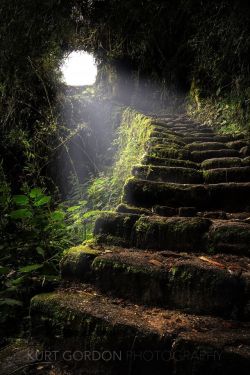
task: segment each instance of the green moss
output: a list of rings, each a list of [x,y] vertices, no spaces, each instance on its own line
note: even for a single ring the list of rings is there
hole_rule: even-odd
[[[248,125],[246,122],[246,118],[244,114],[244,111],[240,97],[236,98],[237,97],[231,95],[223,98],[221,96],[219,101],[216,96],[209,98],[200,98],[198,93],[195,100],[193,95],[191,95],[191,99],[188,108],[188,112],[190,116],[197,120],[211,125],[217,129],[219,134],[238,134],[247,131],[247,125],[249,126],[249,115],[248,118]]]
[[[199,164],[192,162],[188,160],[181,160],[169,158],[163,158],[150,156],[146,156],[142,159],[141,164],[144,165],[149,165],[147,164],[153,165],[175,167],[182,167],[198,169],[199,168]]]
[[[125,204],[121,204],[116,207],[116,211],[120,213],[126,213],[142,215],[144,214],[146,215],[150,215],[153,213],[149,210],[137,207],[131,206]]]
[[[36,319],[39,318],[48,325],[49,325],[56,340],[63,339],[65,329],[71,328],[72,334],[75,330],[75,336],[81,336],[82,332],[85,331],[89,332],[89,328],[94,323],[95,319],[88,315],[80,309],[78,309],[78,302],[79,304],[77,293],[76,295],[60,292],[62,293],[51,293],[38,295],[32,298],[31,303],[31,312],[33,323],[33,330],[36,334]],[[82,299],[90,299],[88,294],[82,292]],[[44,339],[47,340],[51,338],[45,335]],[[47,332],[37,332],[41,335]]]
[[[95,249],[94,249],[88,245],[78,245],[80,246],[73,247],[64,252],[64,255],[76,255],[80,253],[90,254],[92,255],[96,255],[100,253],[100,251]]]
[[[196,170],[192,168],[175,167],[159,166],[143,165],[135,166],[132,171],[133,175],[144,180],[159,181],[163,181],[173,183],[184,183],[188,184],[189,183],[199,184],[203,183],[203,177],[202,172]]]
[[[150,136],[152,132],[151,122],[152,120],[148,117],[129,108],[123,111],[120,125],[117,130],[117,134],[114,143],[117,150],[113,164],[105,174],[93,180],[93,182],[88,188],[89,201],[95,209],[95,207],[106,209],[115,208],[121,201],[121,197],[124,184],[126,180],[131,174],[132,167],[140,161],[143,157],[147,143],[150,139]]]
[[[192,250],[193,251],[197,250],[201,246],[206,246],[204,234],[208,231],[210,223],[209,221],[198,218],[176,218],[162,219],[158,217],[153,219],[150,217],[143,217],[143,216],[137,220],[132,231],[135,231],[135,246],[148,249],[166,249],[180,251]]]
[[[178,267],[176,266],[175,266],[171,268],[170,271],[170,280],[174,278],[178,271]]]
[[[107,258],[99,257],[94,260],[94,261],[92,265],[93,269],[97,271],[101,270],[105,270],[110,268],[110,270],[119,271],[125,272],[129,274],[136,274],[140,273],[153,274],[155,273],[153,268],[146,265],[141,264],[131,265],[133,264],[128,264],[119,259],[115,260],[115,258]]]
[[[217,252],[223,252],[236,253],[237,255],[242,254],[249,255],[250,231],[249,225],[241,223],[232,225],[232,223],[226,224],[216,227],[212,228],[210,232],[209,237],[210,248]]]
[[[228,227],[225,223],[225,226],[217,227],[213,233],[213,237],[214,241],[218,241],[222,239],[224,240],[222,241],[229,240],[240,241],[248,243],[250,243],[250,229],[246,226],[242,226],[242,227],[235,225],[237,226],[228,225]]]
[[[172,158],[183,159],[188,158],[189,154],[189,151],[181,149],[179,145],[175,145],[173,144],[168,146],[164,145],[153,146],[149,147],[148,152],[149,156],[152,156],[162,158]]]

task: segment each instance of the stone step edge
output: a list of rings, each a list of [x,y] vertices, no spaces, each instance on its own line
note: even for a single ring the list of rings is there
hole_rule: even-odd
[[[181,254],[164,251],[158,253],[150,252],[142,252],[138,249],[124,249],[117,247],[108,247],[104,248],[98,247],[81,246],[69,250],[61,262],[61,273],[64,280],[90,282],[97,286],[102,292],[110,293],[114,296],[124,298],[136,303],[157,306],[164,306],[171,309],[176,308],[194,313],[218,315],[225,317],[232,317],[242,319],[250,318],[250,278],[248,258],[232,256],[209,256],[205,254]]]
[[[231,212],[238,212],[243,210],[250,211],[250,182],[235,182],[212,184],[183,184],[162,182],[154,181],[140,180],[134,177],[131,177],[125,182],[122,199],[122,203],[143,208],[150,208],[155,205],[178,207],[195,207],[199,210],[215,209],[224,210]]]
[[[132,176],[142,180],[150,181],[187,184],[208,184],[206,185],[214,184],[232,182],[250,182],[250,167],[248,166],[231,167],[219,168],[214,168],[203,170],[198,170],[193,168],[176,166],[158,166],[146,165],[138,164],[133,167],[131,172]]]
[[[165,362],[156,358],[150,365],[159,365],[157,374],[165,374],[167,369],[169,370],[178,365],[178,358],[182,355],[184,364],[193,367],[196,362],[198,354],[202,351],[203,355],[202,364],[208,368],[220,370],[220,374],[226,375],[233,364],[241,374],[248,374],[244,369],[249,367],[250,355],[246,350],[250,339],[250,330],[249,325],[213,317],[184,314],[177,311],[169,311],[165,309],[150,308],[127,303],[118,299],[105,297],[89,286],[77,285],[50,294],[35,296],[31,302],[31,313],[32,335],[43,340],[49,333],[50,337],[50,348],[54,344],[54,349],[61,348],[68,350],[88,351],[94,348],[98,351],[117,351],[124,355],[131,350],[136,353],[144,352],[149,350],[161,353],[171,353],[171,357]],[[148,369],[150,362],[146,361],[146,374],[150,374],[152,369]],[[212,363],[210,355],[214,355]],[[140,370],[144,361],[140,362]],[[187,356],[188,348],[191,355]]]
[[[101,215],[96,221],[94,230],[94,234],[98,243],[102,244],[126,247],[136,247],[141,249],[157,251],[163,250],[167,250],[179,252],[196,252],[219,253],[225,253],[249,256],[250,228],[250,224],[246,222],[215,219],[210,219],[198,217],[164,217],[155,215],[151,216],[132,214],[125,214],[114,212]]]

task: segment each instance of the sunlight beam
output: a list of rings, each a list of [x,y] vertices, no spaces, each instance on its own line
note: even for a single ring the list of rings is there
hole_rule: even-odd
[[[64,59],[64,60],[61,66],[61,71],[63,75],[63,80],[67,86],[76,86],[93,85],[96,80],[97,71],[97,67],[93,56],[87,52],[79,51],[71,52],[68,57]]]

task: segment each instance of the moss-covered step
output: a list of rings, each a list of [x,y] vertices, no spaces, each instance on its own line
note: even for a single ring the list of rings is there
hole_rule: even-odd
[[[249,346],[250,340],[249,333],[231,324],[232,329],[226,329],[231,326],[229,322],[226,326],[222,325],[219,335],[219,340],[216,333],[215,337],[212,332],[204,332],[201,334],[198,332],[186,332],[179,335],[174,344],[174,352],[179,353],[186,351],[188,357],[184,358],[177,357],[174,366],[175,370],[174,375],[191,375],[198,374],[209,375],[213,374],[220,375],[218,374],[234,375],[238,373],[243,375],[247,375],[249,373],[250,363],[250,353]],[[203,350],[210,355],[203,355]],[[193,361],[189,360],[190,356],[193,356]]]
[[[239,154],[243,157],[249,157],[250,155],[250,145],[248,145],[246,146],[241,148],[239,152],[241,153]]]
[[[61,372],[53,372],[52,364],[39,363],[43,361],[39,359],[39,354],[43,352],[43,347],[41,343],[36,342],[18,338],[20,339],[13,339],[9,342],[7,346],[1,347],[0,356],[0,374],[3,375],[12,375],[10,374],[20,375],[24,374],[31,375],[35,374],[40,375],[58,374]],[[54,366],[54,371],[56,371],[55,368]]]
[[[88,245],[78,245],[80,246],[73,247],[66,251],[65,251],[61,260],[60,265],[61,275],[64,280],[80,281],[91,282],[92,278],[92,270],[91,265],[94,259],[99,255],[105,253],[106,249],[102,246],[94,245],[96,246]]]
[[[232,136],[228,135],[223,135],[213,134],[209,136],[200,135],[198,136],[188,136],[182,137],[182,141],[186,143],[201,142],[215,142],[226,143],[232,141],[234,141],[234,139]]]
[[[197,163],[192,162],[188,160],[184,160],[168,158],[162,158],[151,156],[145,155],[142,160],[141,163],[143,165],[154,165],[174,167],[181,167],[188,168],[199,169],[200,167],[201,166]]]
[[[187,145],[186,144],[186,148],[190,151],[197,151],[214,150],[220,150],[227,147],[224,143],[218,142],[194,142]]]
[[[156,145],[163,146],[169,146],[176,145],[182,147],[186,146],[185,145],[185,143],[177,139],[175,136],[171,137],[164,137],[158,138],[160,137],[155,137],[151,136],[147,143],[148,146],[158,146]]]
[[[83,355],[81,363],[78,356],[72,364],[81,369],[82,373],[92,368],[93,373],[114,375],[121,374],[128,374],[135,375],[139,373],[162,375],[174,372],[173,364],[176,358],[181,356],[187,360],[187,347],[173,354],[178,337],[182,338],[182,333],[194,333],[206,336],[204,342],[200,338],[199,343],[203,353],[202,361],[213,368],[217,365],[219,369],[224,360],[235,360],[239,371],[248,364],[247,359],[242,363],[241,344],[244,345],[247,335],[249,338],[249,329],[247,324],[239,323],[236,327],[232,321],[214,317],[193,315],[157,308],[151,308],[128,303],[119,299],[104,296],[94,289],[82,286],[68,289],[62,289],[50,294],[40,295],[34,297],[31,302],[31,314],[32,336],[45,340],[47,350],[57,350],[59,355],[69,350],[72,355],[77,349],[77,354]],[[215,363],[210,364],[211,349],[206,347],[208,332],[218,345],[221,343],[220,357],[213,358]],[[238,333],[240,328],[244,333],[244,339],[238,335],[237,347],[230,339],[234,333]],[[193,346],[192,345],[189,358],[190,362],[196,361],[198,357],[193,355]],[[231,344],[231,355],[223,359],[228,352],[224,350]],[[229,338],[226,342],[221,337],[221,329]],[[100,361],[94,361],[92,357],[95,353],[100,355]],[[229,374],[223,372],[223,367],[220,374],[224,375]],[[196,372],[197,375],[202,375],[202,372]],[[96,372],[93,371],[94,365]]]
[[[209,127],[202,125],[201,126],[197,126],[197,130],[201,133],[210,134],[208,133],[213,134],[214,134],[214,130],[210,127]]]
[[[192,255],[183,255],[171,252],[160,252],[156,253],[131,251],[126,250],[106,254],[96,257],[92,265],[96,278],[96,284],[102,292],[111,293],[115,296],[128,299],[136,303],[180,309],[190,313],[209,314],[238,319],[248,319],[250,315],[250,290],[246,287],[250,281],[250,276],[249,258],[241,258],[230,256],[213,256],[207,257],[203,255],[198,256]],[[242,272],[240,277],[237,272]]]
[[[104,214],[96,220],[94,233],[97,238],[98,243],[128,247],[135,247],[143,249],[162,250],[185,251],[200,251],[207,247],[207,242],[206,235],[212,222],[208,219],[201,218],[177,217],[143,216],[113,213]]]
[[[236,149],[239,150],[248,145],[248,142],[243,140],[233,140],[235,141],[231,141],[226,144],[228,148]]]
[[[180,136],[181,134],[184,139],[187,137],[194,137],[196,138],[195,141],[198,141],[198,138],[201,137],[212,137],[216,134],[212,133],[208,133],[198,131],[200,130],[194,131],[184,132],[180,132],[177,130],[173,132],[175,133],[175,134]]]
[[[209,169],[224,168],[239,167],[243,166],[243,163],[242,163],[244,159],[242,159],[238,157],[227,157],[223,158],[214,158],[208,159],[202,162],[200,166],[201,168],[206,170]]]
[[[182,142],[176,141],[177,140],[172,140],[167,138],[159,140],[158,138],[151,138],[146,142],[145,147],[146,151],[149,148],[155,147],[156,148],[172,149],[176,149],[178,150],[184,147],[186,145]]]
[[[143,180],[160,181],[176,183],[191,184],[203,184],[203,173],[191,168],[175,167],[157,166],[143,165],[133,166],[132,175]]]
[[[230,168],[220,168],[207,170],[203,172],[204,182],[208,184],[224,183],[229,182],[249,182],[250,180],[250,167],[232,167]]]
[[[213,150],[209,150],[209,149],[202,151],[192,151],[190,154],[189,158],[190,160],[195,162],[200,163],[207,159],[218,158],[223,157],[221,158],[230,157],[240,157],[240,155],[238,151],[237,150],[224,148],[225,149]]]
[[[190,132],[197,131],[197,128],[195,126],[185,125],[180,124],[178,125],[176,124],[168,128],[177,133],[185,133]]]
[[[170,140],[174,141],[178,143],[178,142],[183,145],[186,144],[182,141],[182,137],[177,136],[170,132],[168,132],[164,131],[164,132],[157,128],[153,128],[153,130],[150,134],[151,139],[154,138],[159,141],[167,139]]]
[[[128,204],[121,203],[116,207],[116,211],[120,213],[125,213],[125,214],[129,213],[139,215],[146,215],[148,216],[153,214],[153,210],[151,210],[143,208],[135,207],[127,205]]]
[[[163,127],[167,129],[172,130],[188,131],[194,131],[198,128],[193,124],[191,123],[189,124],[185,124],[185,123],[169,121],[167,122],[163,120],[153,120],[152,123],[153,126],[158,126]]]
[[[182,140],[183,138],[182,134],[178,134],[178,135],[173,132],[173,130],[167,128],[159,125],[152,125],[151,123],[151,131],[152,137],[154,133],[156,135],[154,136],[161,137],[169,137],[167,136],[175,137],[175,139]]]
[[[242,164],[245,166],[250,166],[250,157],[249,156],[242,159]]]
[[[207,128],[190,123],[188,124],[180,123],[176,123],[174,124],[169,126],[169,128],[175,131],[186,133],[187,132],[195,132],[208,133],[213,134],[213,130],[209,128]]]
[[[163,310],[149,309],[127,303],[120,303],[119,299],[108,298],[92,288],[83,286],[63,289],[50,294],[38,295],[31,300],[31,312],[32,336],[44,342],[46,350],[57,351],[57,359],[62,359],[66,352],[66,363],[74,368],[74,373],[89,374],[107,374],[111,375],[131,373],[135,375],[140,370],[149,375],[155,368],[157,374],[162,374],[171,369],[170,362],[166,364],[157,357],[150,363],[146,360],[139,359],[135,354],[149,351],[153,353],[157,351],[170,351],[175,328],[171,328],[180,312],[176,316],[171,312],[166,311],[164,316]],[[195,325],[195,321],[183,314],[183,319],[179,319],[178,328]],[[217,324],[212,320],[208,327],[212,327]],[[133,361],[133,352],[135,356]]]
[[[161,216],[170,217],[177,216],[178,214],[179,209],[171,207],[166,206],[162,206],[156,205],[157,206],[153,206],[152,209],[153,214]]]
[[[223,220],[212,220],[200,217],[178,217],[144,216],[113,213],[104,214],[98,218],[95,224],[94,234],[98,243],[117,246],[130,247],[135,247],[141,249],[150,249],[155,251],[166,250],[181,252],[185,251],[190,252],[212,252],[217,253],[221,252],[238,255],[242,254],[248,256],[250,255],[250,250],[249,246],[250,240],[250,224],[246,222]]]
[[[209,243],[209,250],[223,253],[234,254],[244,254],[250,257],[250,224],[243,222],[226,220],[228,221],[220,220],[214,220],[212,226],[210,227],[208,243]]]
[[[157,205],[175,207],[195,207],[200,210],[208,209],[212,210],[216,209],[221,210],[225,210],[229,212],[250,211],[250,183],[231,183],[204,185],[188,185],[140,180],[135,178],[131,178],[127,182],[124,187],[123,202],[129,204],[136,206],[148,208]]]
[[[148,155],[151,156],[159,158],[163,158],[180,159],[185,160],[185,159],[189,160],[191,155],[191,153],[187,150],[185,150],[178,145],[177,144],[161,145],[157,144],[157,145],[148,146],[146,150]]]

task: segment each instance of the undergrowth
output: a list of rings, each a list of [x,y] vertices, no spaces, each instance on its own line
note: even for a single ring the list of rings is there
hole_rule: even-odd
[[[242,132],[250,133],[250,112],[249,108],[250,102],[250,92],[245,94],[244,97],[237,95],[232,95],[220,96],[219,94],[212,97],[205,98],[201,98],[199,90],[197,87],[192,86],[190,92],[187,108],[189,115],[197,120],[214,126],[220,134],[236,134]]]
[[[101,210],[110,210],[117,206],[120,202],[124,185],[126,180],[131,174],[132,167],[141,160],[145,152],[145,145],[149,139],[150,133],[150,119],[147,117],[131,109],[127,108],[122,115],[121,123],[117,131],[117,135],[114,142],[116,149],[115,159],[113,164],[106,173],[101,174],[90,183],[87,190],[88,200],[93,208]]]

